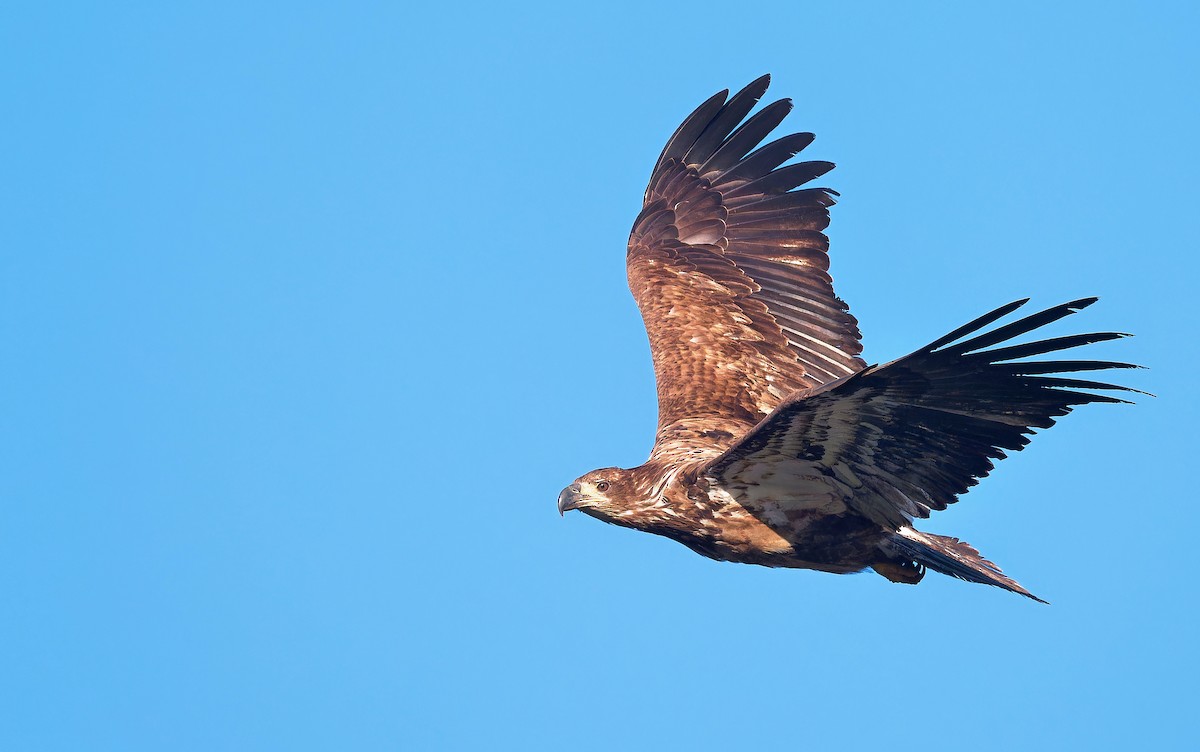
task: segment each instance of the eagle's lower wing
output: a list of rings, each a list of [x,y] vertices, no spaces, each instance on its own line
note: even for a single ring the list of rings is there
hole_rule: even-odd
[[[1124,401],[1079,389],[1130,389],[1059,375],[1065,373],[1136,366],[1106,361],[1071,360],[1031,362],[1018,359],[1125,336],[1117,333],[1082,334],[992,349],[984,349],[1076,312],[1096,301],[1092,298],[1060,305],[966,340],[959,341],[1025,304],[1023,300],[993,311],[910,355],[790,398],[711,465],[708,471],[738,496],[761,497],[755,486],[808,488],[827,495],[828,500],[893,529],[945,507],[992,470],[994,461],[1026,445],[1034,429],[1048,427],[1078,404]],[[780,497],[773,492],[783,511],[813,507],[813,499]]]
[[[788,100],[777,101],[741,123],[768,87],[766,75],[726,101],[727,91],[714,96],[690,115],[670,139],[656,165],[629,241],[627,264],[630,287],[642,313],[649,336],[658,388],[659,416],[656,457],[706,447],[715,455],[772,411],[788,394],[846,376],[862,368],[857,323],[833,291],[828,269],[826,228],[832,191],[823,189],[792,190],[832,169],[828,162],[806,162],[779,167],[812,141],[812,134],[788,135],[752,152],[792,108]]]

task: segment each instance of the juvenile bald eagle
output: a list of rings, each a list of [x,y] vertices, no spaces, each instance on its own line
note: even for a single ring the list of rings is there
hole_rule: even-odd
[[[1035,429],[1048,427],[1078,404],[1125,401],[1085,390],[1134,390],[1060,374],[1136,366],[1097,360],[1026,361],[1021,359],[1124,336],[1118,333],[1090,333],[994,347],[1093,304],[1094,298],[1072,301],[980,333],[1028,301],[1007,304],[888,364],[868,366],[862,359],[858,323],[832,289],[824,230],[835,193],[828,188],[798,188],[833,169],[829,162],[811,161],[783,165],[813,140],[812,133],[792,134],[758,147],[792,108],[789,100],[776,101],[745,119],[769,86],[765,75],[729,99],[725,90],[700,105],[671,136],[655,166],[628,244],[627,276],[650,340],[660,410],[656,442],[647,463],[632,469],[607,468],[589,472],[561,491],[559,512],[576,509],[604,521],[669,537],[712,559],[843,573],[870,568],[894,582],[917,583],[927,568],[972,582],[989,584],[1037,599],[964,541],[914,530],[913,521],[953,503],[1010,451],[1021,450]]]

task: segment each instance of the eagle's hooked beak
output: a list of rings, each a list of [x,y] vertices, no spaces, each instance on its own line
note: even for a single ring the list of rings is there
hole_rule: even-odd
[[[580,484],[576,483],[569,486],[561,491],[558,497],[558,508],[560,515],[564,515],[566,511],[576,509],[582,500]]]

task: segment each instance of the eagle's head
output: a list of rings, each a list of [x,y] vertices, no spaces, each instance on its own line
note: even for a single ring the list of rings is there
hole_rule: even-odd
[[[592,471],[580,477],[573,483],[562,490],[558,497],[558,508],[561,514],[576,509],[597,518],[610,520],[627,511],[629,500],[636,497],[632,484],[629,471],[618,468],[605,468]]]

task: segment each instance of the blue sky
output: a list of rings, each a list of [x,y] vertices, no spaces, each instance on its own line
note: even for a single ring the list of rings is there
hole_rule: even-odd
[[[1183,749],[1190,737],[1196,666],[1195,332],[1198,15],[1191,4],[883,4],[697,3],[652,6],[309,4],[37,4],[0,10],[0,346],[0,510],[0,748],[13,750],[426,749],[914,748],[945,739],[983,749]],[[830,230],[836,287],[862,322],[868,361],[891,360],[993,307],[1025,295],[1047,305],[1095,293],[1102,302],[1055,331],[1119,329],[1139,335],[1092,352],[1152,367],[1120,376],[1159,396],[1130,407],[1092,406],[1066,419],[925,528],[967,539],[1053,606],[932,575],[914,589],[868,574],[843,577],[712,563],[671,542],[554,511],[557,490],[592,467],[640,464],[654,435],[654,387],[643,329],[624,282],[623,246],[653,160],[680,119],[714,91],[774,73],[771,95],[797,101],[785,127],[819,134],[806,154],[840,165],[822,181],[843,193]]]

